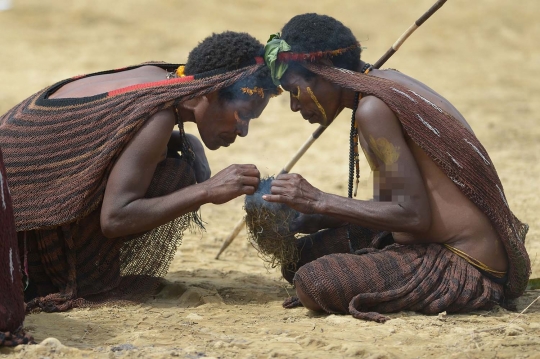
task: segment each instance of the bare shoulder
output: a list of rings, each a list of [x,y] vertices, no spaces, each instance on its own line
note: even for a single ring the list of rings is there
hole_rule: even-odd
[[[360,127],[371,126],[378,126],[388,124],[393,122],[397,122],[397,118],[389,107],[380,99],[374,96],[367,96],[362,98],[359,102],[355,117],[357,123]]]
[[[172,109],[169,108],[158,112],[148,118],[135,137],[142,137],[145,139],[159,139],[163,141],[168,142],[173,130],[176,123],[176,117]]]

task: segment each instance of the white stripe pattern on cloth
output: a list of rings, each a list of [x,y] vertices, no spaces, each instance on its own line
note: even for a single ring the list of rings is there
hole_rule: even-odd
[[[357,74],[357,73],[347,69],[336,67],[336,69],[343,73],[351,74],[353,75]]]
[[[439,131],[435,128],[432,126],[426,121],[418,114],[417,115],[417,116],[422,123],[435,134],[439,137],[440,137]]]
[[[460,182],[455,179],[452,179],[453,182],[457,185],[463,188],[465,188],[465,185],[464,184]]]
[[[464,168],[458,163],[460,162],[456,162],[458,161],[454,159],[450,154],[451,153],[446,152],[451,159],[459,168]]]
[[[410,100],[415,103],[419,103],[417,101],[407,94],[402,91],[399,90],[393,87],[390,88],[393,90],[393,91],[398,93],[404,96]]]
[[[432,106],[432,107],[438,111],[438,112],[443,113],[442,109],[438,107],[438,106],[434,104],[430,101],[418,94],[414,91],[412,90],[408,90],[411,92],[421,99],[425,102]]]
[[[509,206],[503,192],[502,192],[501,188],[497,185],[496,184],[497,189],[498,189],[502,199],[503,199],[504,202],[507,207],[509,208]]]
[[[12,248],[10,248],[9,253],[9,262],[11,278],[12,283],[14,282],[14,278],[13,274],[14,270],[13,261],[13,253]]]
[[[0,174],[0,189],[2,200],[2,207],[4,211],[6,208],[5,198],[4,189],[4,183],[3,185],[4,180],[1,171]],[[7,187],[7,182],[6,185]]]
[[[480,151],[475,145],[465,138],[464,137],[464,141],[471,145],[474,150],[479,154],[484,161],[486,165],[490,165],[490,163],[484,156]]]

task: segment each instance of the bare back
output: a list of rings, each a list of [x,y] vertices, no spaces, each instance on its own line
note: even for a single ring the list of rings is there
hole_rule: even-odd
[[[507,269],[507,258],[506,253],[498,235],[495,231],[486,215],[482,213],[420,148],[409,138],[405,135],[406,142],[419,168],[428,196],[431,214],[431,224],[428,230],[422,233],[411,233],[395,232],[394,237],[396,242],[403,244],[408,244],[432,242],[449,244],[463,251],[474,258],[484,263],[493,269],[503,271]],[[412,90],[441,108],[461,122],[464,127],[473,132],[461,114],[449,102],[427,86],[405,75],[395,71],[388,70],[384,71],[374,71],[372,75],[394,81]]]
[[[93,96],[99,94],[138,84],[158,81],[166,79],[166,70],[160,68],[156,66],[142,66],[134,69],[107,74],[97,75],[78,79],[66,84],[48,97],[52,99],[57,98],[77,98]]]

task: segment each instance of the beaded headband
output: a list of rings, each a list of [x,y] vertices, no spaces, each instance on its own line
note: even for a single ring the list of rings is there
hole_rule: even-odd
[[[344,48],[325,51],[319,51],[308,53],[298,53],[290,52],[291,46],[284,40],[280,38],[280,33],[276,33],[271,35],[265,47],[264,59],[266,64],[270,69],[273,82],[279,86],[281,78],[287,69],[289,61],[308,61],[312,62],[324,58],[329,58],[340,55],[348,51],[361,47],[360,42]]]
[[[240,90],[245,94],[251,96],[255,94],[264,99],[265,93],[264,94],[265,88],[256,87],[252,88],[244,87]],[[185,65],[181,65],[173,72],[169,73],[168,78],[179,78],[186,77],[185,72]],[[198,79],[207,77],[221,73],[226,71],[226,69],[219,69],[206,72],[202,74],[198,74],[194,75],[194,79]],[[258,64],[263,64],[264,62],[263,57],[257,56],[251,61],[247,63],[247,65]],[[279,95],[284,91],[279,87],[277,87],[277,94],[271,94],[271,98]]]

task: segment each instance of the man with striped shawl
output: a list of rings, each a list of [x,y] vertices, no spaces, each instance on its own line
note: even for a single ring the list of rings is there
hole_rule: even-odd
[[[232,165],[211,177],[202,144],[192,136],[183,134],[183,122],[195,122],[204,145],[212,150],[232,144],[237,136],[246,137],[250,120],[259,116],[271,97],[278,93],[262,58],[263,45],[246,33],[225,32],[208,37],[191,52],[185,66],[162,63],[151,63],[71,78],[46,88],[22,102],[0,118],[0,136],[12,197],[28,310],[63,311],[78,306],[97,304],[113,300],[145,300],[156,287],[159,278],[165,274],[186,228],[191,224],[201,224],[195,212],[205,203],[221,204],[241,195],[253,193],[259,182],[259,172],[254,165]],[[176,124],[180,131],[172,131]]]
[[[287,308],[299,305],[329,313],[347,313],[359,318],[383,322],[388,319],[383,313],[410,310],[431,314],[445,311],[453,313],[488,308],[519,296],[524,292],[530,272],[530,262],[523,243],[528,228],[511,213],[492,161],[463,117],[453,105],[426,85],[395,70],[377,70],[360,60],[361,49],[350,29],[331,17],[305,13],[293,18],[283,27],[281,38],[274,36],[266,47],[266,60],[275,81],[290,93],[291,110],[299,113],[311,123],[329,125],[344,108],[352,108],[349,198],[322,192],[298,174],[282,174],[273,181],[270,194],[262,196],[266,201],[284,203],[302,213],[291,225],[297,232],[314,234],[298,239],[299,262],[281,269],[285,278],[295,284],[298,297],[289,298],[284,304]],[[374,174],[374,198],[368,201],[353,199],[353,174],[358,165],[358,142]]]

